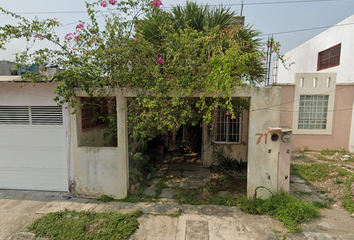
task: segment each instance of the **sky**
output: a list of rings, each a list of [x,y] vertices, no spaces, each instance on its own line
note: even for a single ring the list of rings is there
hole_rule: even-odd
[[[269,35],[273,35],[276,41],[280,42],[282,46],[280,52],[283,54],[310,39],[318,34],[348,17],[354,14],[354,0],[243,0],[243,6],[242,15],[245,16],[245,23],[253,26],[253,28],[262,32],[262,38],[267,39]],[[57,18],[63,25],[57,29],[60,36],[64,37],[66,33],[73,32],[79,20],[83,20],[88,18],[85,6],[85,0],[16,0],[0,0],[0,7],[19,14],[27,18],[31,19],[36,16],[40,19],[47,18]],[[7,45],[7,51],[0,51],[0,60],[14,60],[16,52],[23,50],[26,46],[24,40],[15,40]],[[232,10],[239,14],[241,13],[241,4],[242,0],[195,0],[198,3],[213,5],[217,5],[221,4],[230,6]],[[167,12],[172,5],[180,4],[185,6],[186,0],[162,0],[163,6]],[[0,25],[17,23],[12,18],[4,14],[0,14]],[[67,13],[71,11],[83,11],[83,13]],[[42,42],[40,46],[51,46]],[[314,30],[307,30],[307,29],[319,28]],[[88,0],[89,3],[94,0]]]

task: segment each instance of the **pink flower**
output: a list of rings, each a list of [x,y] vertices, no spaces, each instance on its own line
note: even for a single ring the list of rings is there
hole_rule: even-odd
[[[77,42],[82,38],[80,37],[82,36],[78,35],[73,38],[75,38],[75,42]]]
[[[134,83],[130,83],[130,85],[134,85]]]
[[[227,110],[226,115],[229,115],[229,111],[228,112]]]
[[[86,51],[83,51],[83,55],[87,54],[86,53]]]
[[[170,78],[165,79],[168,81],[170,81]]]
[[[65,40],[67,40],[68,41],[72,39],[72,33],[69,33],[65,35]]]
[[[269,44],[266,46],[270,47],[272,45]]]
[[[76,28],[77,29],[79,29],[84,28],[84,24],[81,23],[77,25]]]
[[[231,119],[235,119],[236,117],[235,116],[231,116]]]
[[[117,3],[117,0],[109,0],[109,4],[114,5]]]
[[[103,7],[107,7],[108,3],[105,1],[103,1],[99,4]]]
[[[158,57],[157,60],[158,64],[160,64],[164,63],[164,60],[160,57]]]
[[[219,89],[216,89],[216,91],[219,91]]]
[[[160,0],[156,0],[156,1],[151,2],[153,6],[157,7],[161,7],[159,6],[163,5],[161,1]]]
[[[246,46],[250,46],[252,44],[248,43],[247,42]]]
[[[262,59],[265,61],[268,59],[264,58]]]

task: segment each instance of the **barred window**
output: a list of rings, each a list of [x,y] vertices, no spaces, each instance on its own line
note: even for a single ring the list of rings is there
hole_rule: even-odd
[[[242,113],[240,112],[236,113],[234,119],[231,119],[231,116],[226,114],[226,112],[219,109],[218,109],[215,116],[215,142],[236,143],[241,143],[242,127],[241,129],[242,123]]]
[[[327,121],[328,105],[329,95],[300,95],[299,117],[298,122],[298,129],[327,129]]]
[[[341,44],[339,44],[323,51],[318,53],[318,62],[317,69],[318,71],[321,70],[333,67],[340,65],[340,58],[341,48]]]

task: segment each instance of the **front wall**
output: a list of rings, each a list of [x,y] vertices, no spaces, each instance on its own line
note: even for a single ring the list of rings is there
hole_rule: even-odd
[[[293,134],[291,149],[293,151],[301,150],[307,147],[313,150],[331,149],[335,150],[349,149],[349,138],[351,130],[351,124],[354,90],[354,86],[342,85],[337,85],[335,89],[331,92],[335,93],[334,102],[334,106],[332,126],[332,133],[327,135],[305,134]],[[291,114],[297,110],[293,106],[294,99],[295,86],[282,86],[281,107],[281,117],[280,122],[281,126],[288,126],[293,129],[293,114]]]
[[[334,111],[332,130],[332,135],[294,135],[292,142],[292,150],[294,151],[308,147],[313,150],[321,150],[325,149],[342,150],[343,148],[347,150],[349,149],[349,139],[351,127],[351,123],[353,103],[354,86],[345,86],[337,85],[336,88]]]

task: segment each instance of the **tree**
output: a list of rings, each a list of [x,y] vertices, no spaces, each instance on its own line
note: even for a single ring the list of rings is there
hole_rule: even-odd
[[[69,102],[71,106],[75,105],[75,89],[80,88],[92,96],[94,91],[104,86],[141,89],[140,94],[129,104],[129,130],[134,152],[142,144],[156,135],[171,131],[175,132],[182,124],[198,122],[202,118],[208,122],[212,121],[215,108],[220,107],[230,110],[230,117],[234,117],[234,110],[241,104],[230,97],[236,86],[255,86],[262,81],[263,66],[260,62],[264,55],[258,44],[257,32],[245,27],[231,37],[224,37],[222,29],[226,29],[232,23],[233,15],[228,8],[219,7],[211,10],[206,6],[198,6],[192,3],[187,3],[187,8],[175,7],[172,13],[165,13],[160,9],[161,1],[150,2],[143,0],[122,1],[110,0],[109,2],[99,1],[91,4],[87,3],[87,11],[90,18],[90,22],[80,22],[73,33],[69,33],[62,39],[56,33],[56,28],[61,25],[57,19],[30,20],[0,8],[1,11],[19,20],[19,25],[5,25],[0,27],[0,49],[4,49],[7,42],[17,38],[25,38],[28,42],[49,41],[57,45],[58,49],[42,49],[32,52],[27,49],[17,55],[17,61],[22,64],[33,63],[43,67],[53,65],[65,67],[66,70],[55,75],[58,86],[56,90],[58,104]],[[157,31],[159,37],[155,42],[147,33],[148,27],[142,28],[143,24],[152,26],[154,35]],[[40,74],[27,73],[24,77],[31,78],[34,82],[47,77]],[[108,5],[117,9],[105,16],[100,10]],[[182,15],[197,15],[196,21],[190,21]],[[104,26],[97,21],[98,13],[104,16]],[[205,94],[212,94],[213,98],[207,98]],[[144,15],[151,22],[142,19]],[[226,17],[220,17],[224,12]],[[200,97],[193,97],[198,93]]]

